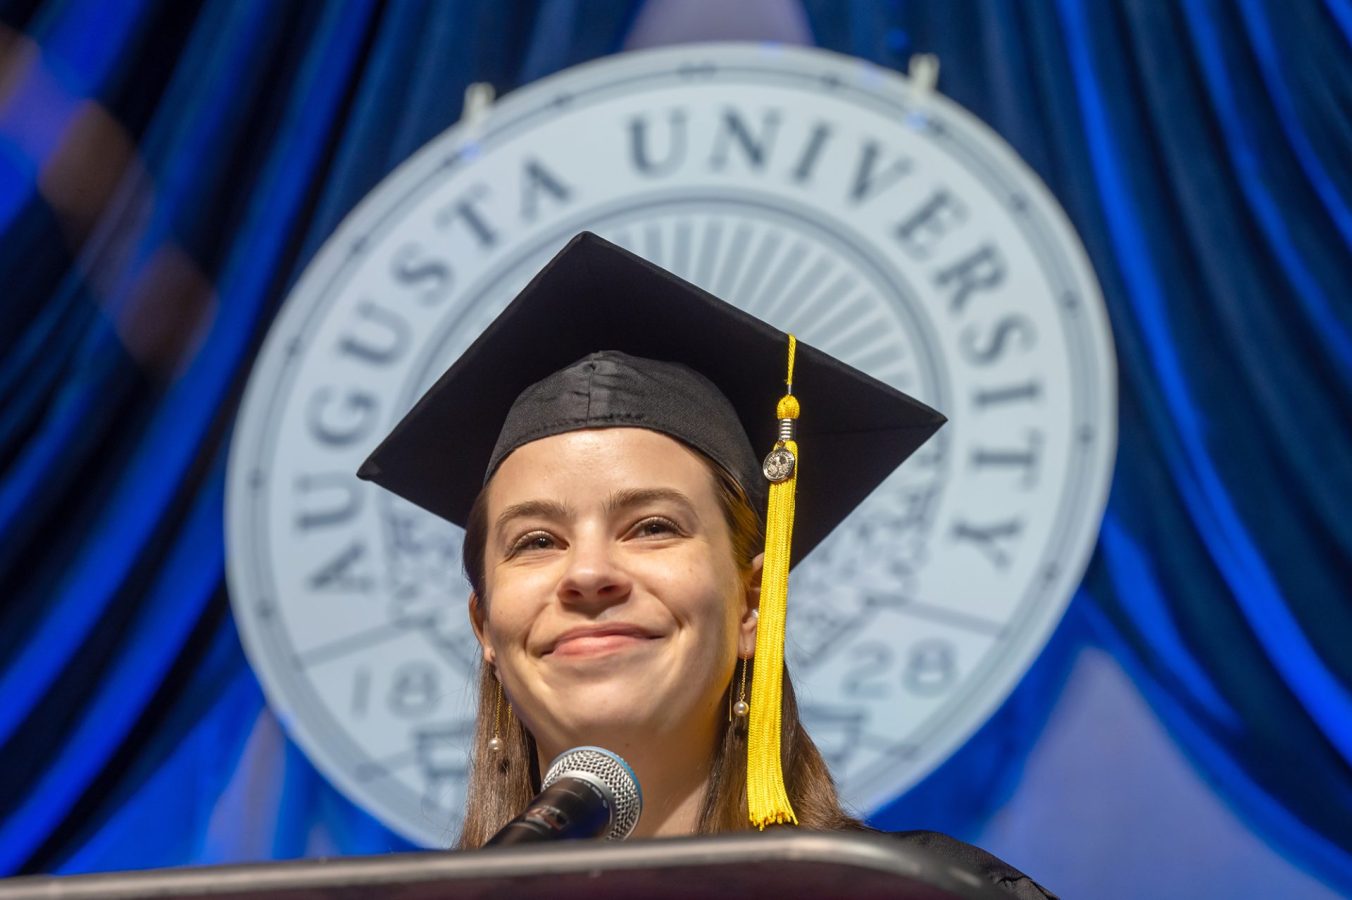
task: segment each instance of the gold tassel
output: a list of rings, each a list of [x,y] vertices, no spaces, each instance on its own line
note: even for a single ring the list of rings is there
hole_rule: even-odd
[[[751,823],[761,829],[772,824],[797,823],[784,783],[781,761],[782,689],[787,592],[795,505],[798,447],[790,426],[781,428],[780,439],[766,459],[765,474],[771,481],[766,522],[766,544],[763,567],[748,734],[747,796]],[[782,422],[799,418],[799,405],[792,393],[796,338],[789,334],[787,392],[777,403],[777,416]]]

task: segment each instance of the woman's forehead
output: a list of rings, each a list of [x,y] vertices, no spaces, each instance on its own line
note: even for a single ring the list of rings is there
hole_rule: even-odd
[[[521,445],[504,459],[488,485],[490,506],[515,503],[541,493],[575,498],[578,503],[609,503],[619,493],[668,488],[688,495],[691,502],[716,501],[714,472],[708,460],[684,443],[665,434],[641,428],[626,427],[579,430],[553,435]]]

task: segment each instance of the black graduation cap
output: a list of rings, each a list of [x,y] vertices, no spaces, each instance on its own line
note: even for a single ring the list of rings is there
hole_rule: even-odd
[[[644,427],[682,439],[730,470],[763,512],[767,487],[760,460],[777,442],[776,401],[784,392],[788,335],[649,262],[586,231],[574,237],[522,291],[409,412],[360,468],[357,474],[458,525],[465,525],[474,499],[499,462],[516,447],[548,435],[592,427]],[[944,423],[945,417],[919,401],[799,341],[793,388],[802,410],[795,437],[805,460],[798,480],[792,559],[801,560],[904,460]]]

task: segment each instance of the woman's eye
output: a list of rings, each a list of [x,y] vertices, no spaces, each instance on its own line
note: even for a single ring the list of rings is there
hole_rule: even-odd
[[[532,532],[521,537],[512,545],[511,554],[527,551],[551,549],[554,545],[554,539],[548,533],[540,532]]]
[[[634,530],[637,535],[645,537],[667,536],[679,533],[679,529],[674,523],[667,519],[659,517],[652,517],[639,523]]]

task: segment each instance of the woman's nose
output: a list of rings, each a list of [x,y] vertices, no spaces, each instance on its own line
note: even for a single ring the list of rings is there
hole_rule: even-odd
[[[626,598],[630,591],[631,581],[620,565],[611,542],[601,538],[577,538],[569,549],[567,568],[559,585],[560,597],[565,603],[576,605],[610,605]]]

